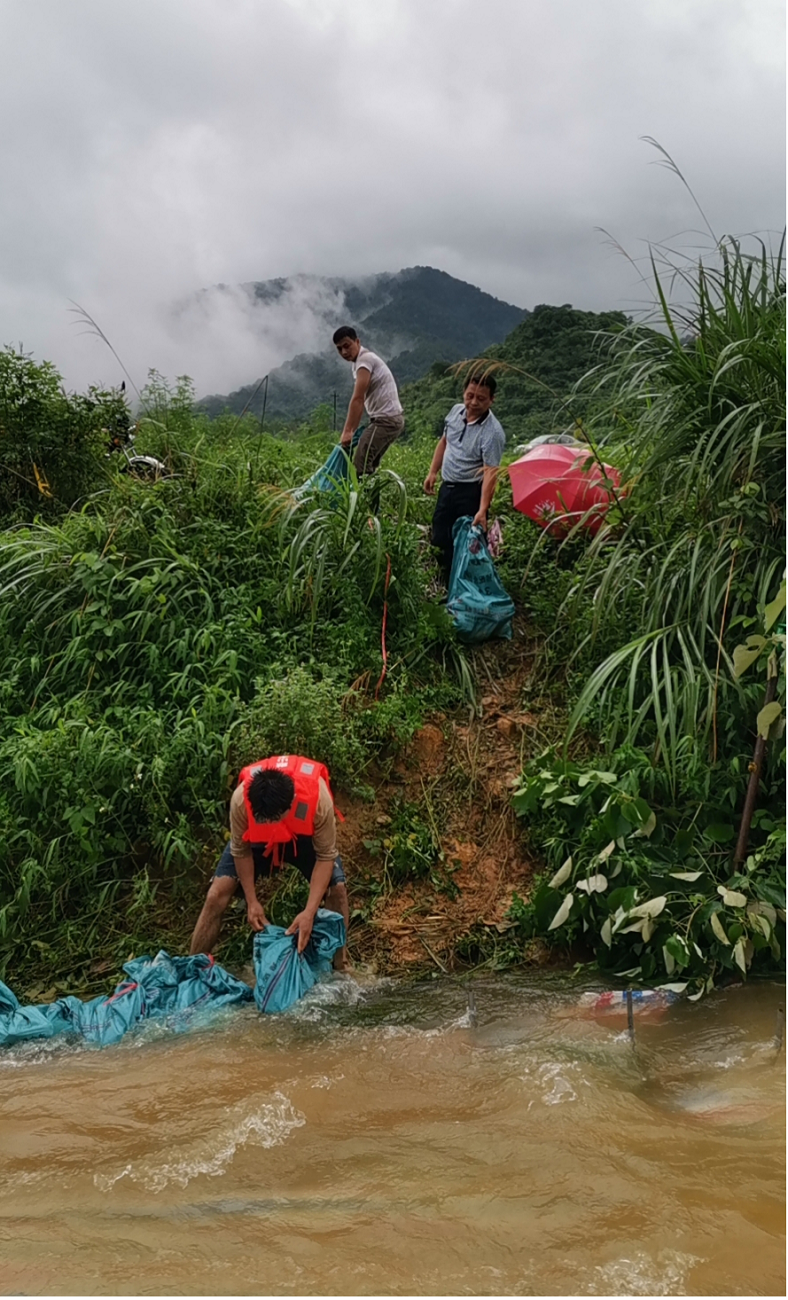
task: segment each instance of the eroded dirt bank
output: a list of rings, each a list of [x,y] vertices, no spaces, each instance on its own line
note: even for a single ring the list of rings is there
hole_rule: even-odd
[[[536,866],[525,845],[522,828],[511,808],[511,794],[525,759],[549,742],[544,716],[523,707],[533,666],[532,646],[524,630],[517,628],[513,642],[488,645],[477,653],[482,685],[476,710],[468,709],[451,716],[436,714],[422,727],[384,777],[374,782],[374,803],[337,797],[346,821],[339,828],[339,844],[346,864],[352,917],[350,947],[355,961],[371,965],[380,973],[414,972],[421,967],[456,969],[474,961],[478,936],[488,930],[490,939],[504,935],[512,927],[505,917],[515,891],[525,897]],[[413,810],[418,822],[431,829],[442,856],[435,869],[420,879],[390,879],[385,864],[385,845],[404,806]],[[547,953],[533,952],[535,960],[543,960]]]

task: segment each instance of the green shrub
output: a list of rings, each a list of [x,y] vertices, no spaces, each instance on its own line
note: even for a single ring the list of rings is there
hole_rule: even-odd
[[[730,774],[727,790],[719,772],[713,799],[707,787],[684,786],[675,801],[666,774],[641,751],[625,748],[612,755],[604,768],[588,763],[579,764],[548,753],[528,764],[512,800],[516,811],[526,822],[528,836],[540,845],[552,872],[537,880],[527,903],[516,897],[509,913],[524,940],[536,936],[561,945],[578,944],[592,953],[601,970],[648,982],[677,978],[696,991],[710,990],[722,975],[745,975],[751,969],[778,969],[785,951],[785,867],[778,848],[785,843],[785,824],[762,808],[756,830],[761,844],[737,873],[730,868],[730,846],[735,834],[729,792],[736,789],[736,774]]]

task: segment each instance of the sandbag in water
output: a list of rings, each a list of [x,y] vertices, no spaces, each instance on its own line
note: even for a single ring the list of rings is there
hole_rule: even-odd
[[[254,994],[256,1004],[261,1012],[274,1014],[285,1011],[314,986],[320,975],[330,973],[334,954],[345,945],[346,938],[344,920],[339,914],[320,908],[316,914],[310,939],[301,955],[297,951],[297,935],[287,936],[283,927],[268,924],[264,930],[255,935],[253,958],[256,982]]]
[[[72,996],[61,998],[50,1004],[23,1007],[9,988],[0,982],[0,1046],[10,1046],[21,1041],[71,1035],[98,1046],[107,1046],[118,1042],[129,1029],[145,1020],[167,1018],[173,1032],[182,1032],[225,1006],[251,1000],[252,990],[204,954],[174,958],[162,949],[155,958],[141,957],[128,961],[123,968],[128,976],[109,997],[98,997],[86,1002]]]

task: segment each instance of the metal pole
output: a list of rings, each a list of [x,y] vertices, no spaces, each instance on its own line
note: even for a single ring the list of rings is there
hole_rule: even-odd
[[[633,1009],[633,1000],[631,987],[626,990],[627,1021],[629,1036],[634,1047],[635,1041],[634,1016]]]
[[[258,445],[256,454],[254,471],[256,476],[259,461],[264,421],[267,402],[269,375],[266,375],[260,384],[264,386],[260,425],[258,437]],[[250,484],[251,482],[251,472],[250,474]]]
[[[262,408],[261,412],[260,429],[259,431],[261,435],[263,431],[267,400],[269,376],[265,375],[264,384]]]
[[[335,389],[333,395],[333,432],[336,433],[337,421],[337,394]]]
[[[776,1052],[779,1054],[783,1047],[785,1027],[785,1006],[781,1004],[778,1008],[776,1030],[774,1042]]]
[[[768,740],[759,734],[756,741],[752,760],[749,766],[750,776],[733,861],[735,866],[741,865],[746,855],[750,829],[759,789],[760,775]],[[777,688],[778,676],[775,664],[771,665],[763,703],[763,708],[774,700]],[[774,666],[774,674],[771,673],[771,666]]]

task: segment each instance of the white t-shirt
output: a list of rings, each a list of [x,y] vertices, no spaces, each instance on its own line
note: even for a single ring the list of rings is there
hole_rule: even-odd
[[[354,381],[359,369],[367,369],[370,373],[370,381],[365,397],[364,405],[370,419],[400,417],[402,410],[394,376],[383,360],[370,350],[362,347],[351,367]]]

